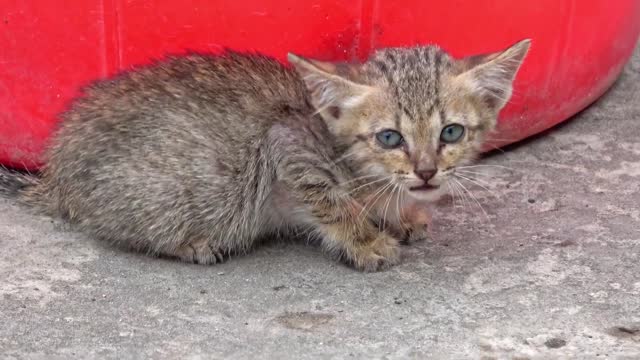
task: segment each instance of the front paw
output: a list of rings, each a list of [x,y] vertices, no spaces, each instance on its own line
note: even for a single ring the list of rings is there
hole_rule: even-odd
[[[402,237],[402,244],[407,245],[422,241],[423,241],[429,238],[429,224],[414,224],[404,230],[404,234]]]
[[[351,261],[356,269],[367,272],[372,272],[384,270],[400,262],[400,250],[396,239],[381,231],[369,242],[357,245],[350,254]]]
[[[415,202],[413,203],[407,204],[403,210],[404,217],[403,218],[405,222],[402,222],[398,227],[399,233],[399,237],[402,241],[403,244],[411,244],[419,241],[423,241],[430,237],[431,224],[432,224],[431,212],[428,207],[428,205]]]

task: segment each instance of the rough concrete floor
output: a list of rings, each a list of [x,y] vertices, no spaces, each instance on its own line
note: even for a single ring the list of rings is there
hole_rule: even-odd
[[[4,358],[247,358],[481,358],[640,358],[640,51],[620,80],[603,99],[568,123],[533,140],[487,158],[482,162],[511,168],[485,167],[489,191],[478,188],[474,191],[487,214],[483,214],[474,203],[444,204],[436,218],[433,240],[407,249],[403,264],[383,273],[362,274],[326,259],[316,249],[294,244],[269,245],[247,256],[211,267],[196,266],[121,252],[67,230],[49,219],[30,215],[10,201],[0,200],[0,355]]]

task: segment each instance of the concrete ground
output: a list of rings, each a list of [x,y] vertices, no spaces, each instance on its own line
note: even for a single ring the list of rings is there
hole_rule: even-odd
[[[482,163],[509,167],[483,167],[490,192],[477,187],[474,191],[486,214],[473,202],[444,203],[435,218],[434,239],[406,249],[403,264],[383,273],[363,274],[326,259],[316,249],[297,244],[274,244],[218,266],[204,267],[125,253],[67,230],[49,218],[33,216],[10,201],[0,199],[0,357],[5,358],[109,358],[113,359],[164,358],[394,358],[640,358],[640,54],[638,50],[621,79],[602,100],[569,122],[537,138],[487,158]]]

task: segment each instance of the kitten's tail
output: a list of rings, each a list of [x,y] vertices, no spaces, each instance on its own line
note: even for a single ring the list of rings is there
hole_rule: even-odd
[[[0,196],[9,198],[18,197],[22,191],[39,184],[39,177],[31,174],[26,174],[16,171],[8,169],[0,165]]]

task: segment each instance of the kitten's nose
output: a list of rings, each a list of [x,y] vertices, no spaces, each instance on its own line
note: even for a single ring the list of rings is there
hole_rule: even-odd
[[[437,172],[437,168],[428,168],[424,169],[415,169],[414,172],[417,176],[426,182],[427,182],[432,178],[434,177]]]

